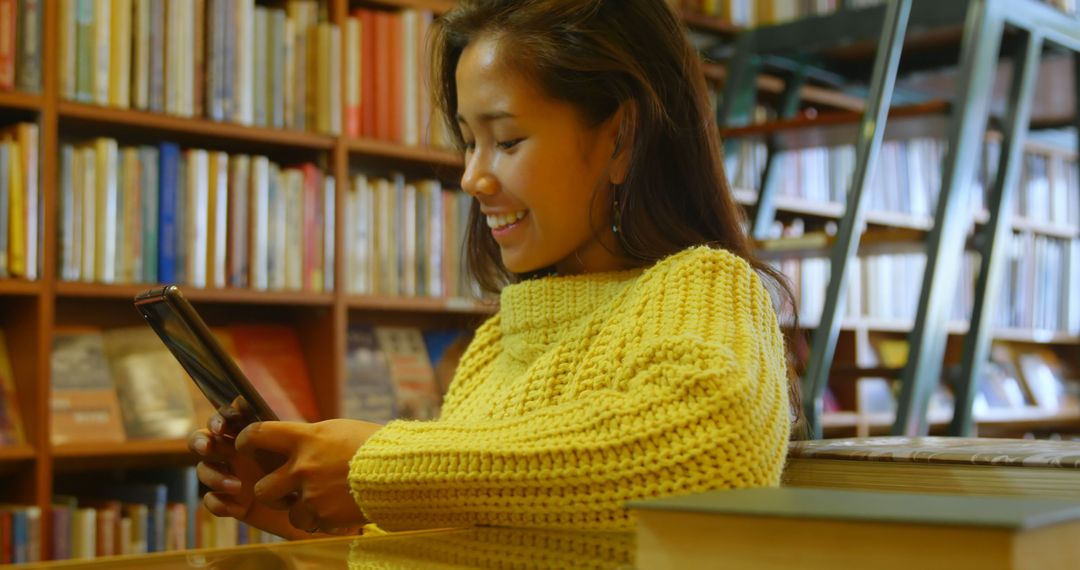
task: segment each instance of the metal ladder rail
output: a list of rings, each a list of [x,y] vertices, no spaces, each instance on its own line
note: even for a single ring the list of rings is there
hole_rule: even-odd
[[[1045,34],[1049,33],[1051,42],[1072,52],[1074,75],[1075,106],[1073,120],[1077,133],[1077,150],[1080,150],[1080,21],[1080,13],[1071,18],[1050,11],[1042,6],[1032,6],[1030,10],[1012,10],[1004,16],[1005,21],[1024,30],[1026,37],[1016,57],[1006,115],[1004,139],[990,205],[990,219],[980,238],[981,261],[969,331],[964,343],[960,375],[957,381],[953,418],[949,427],[949,435],[969,436],[974,432],[973,405],[975,388],[984,368],[992,340],[993,310],[997,306],[1005,255],[1001,243],[1011,230],[1009,225],[1022,157],[1023,142],[1027,134],[1038,66]],[[1073,298],[1069,303],[1080,303],[1080,299]]]
[[[926,267],[914,327],[910,334],[909,359],[901,374],[901,392],[892,434],[913,436],[927,433],[926,410],[930,395],[938,383],[942,368],[947,331],[948,311],[956,283],[965,240],[967,194],[960,192],[971,187],[980,145],[964,144],[981,140],[985,129],[1003,27],[1002,4],[994,0],[971,0],[963,32],[960,82],[949,134],[947,152],[933,226],[928,238]]]
[[[911,0],[892,0],[886,7],[881,36],[876,50],[868,101],[857,132],[855,170],[846,202],[844,215],[840,221],[836,240],[830,255],[831,272],[821,319],[813,334],[810,358],[802,386],[804,411],[811,438],[822,437],[823,395],[827,384],[841,325],[850,261],[856,256],[861,232],[865,224],[866,196],[871,175],[879,153],[890,106],[911,7]]]

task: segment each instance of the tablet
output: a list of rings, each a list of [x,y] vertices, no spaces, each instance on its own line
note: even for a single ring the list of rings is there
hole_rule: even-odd
[[[235,407],[245,415],[245,423],[278,420],[277,416],[255,389],[233,360],[225,351],[202,319],[175,285],[144,291],[135,297],[134,302],[136,308],[216,409],[229,406]]]

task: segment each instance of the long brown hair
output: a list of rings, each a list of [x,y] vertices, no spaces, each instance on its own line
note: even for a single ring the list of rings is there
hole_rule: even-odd
[[[617,192],[621,230],[617,235],[628,259],[642,267],[689,247],[705,244],[730,251],[746,260],[781,298],[783,307],[795,319],[794,298],[785,276],[754,257],[750,240],[743,229],[745,215],[733,196],[723,168],[719,139],[698,54],[689,43],[680,20],[664,0],[460,0],[455,8],[442,16],[431,37],[433,95],[458,145],[464,144],[456,119],[457,103],[456,69],[463,50],[480,37],[497,38],[512,61],[507,63],[536,81],[549,96],[575,106],[588,126],[600,125],[621,107],[627,109],[620,130],[632,143],[629,172]],[[467,230],[467,268],[483,289],[494,292],[527,276],[513,274],[502,265],[500,251],[474,201]],[[799,411],[797,384],[792,382],[792,409]]]

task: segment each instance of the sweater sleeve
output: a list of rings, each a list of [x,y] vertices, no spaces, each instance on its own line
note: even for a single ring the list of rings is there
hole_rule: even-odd
[[[742,319],[737,331],[727,330],[724,343],[694,334],[670,334],[642,340],[628,351],[608,388],[594,391],[511,418],[481,422],[446,420],[434,422],[397,421],[388,424],[359,449],[351,462],[349,482],[354,496],[368,518],[387,530],[475,525],[596,528],[627,527],[631,524],[623,505],[628,500],[724,488],[777,485],[781,473],[789,427],[782,342],[772,319],[772,326],[760,331],[761,319]],[[753,303],[770,303],[764,292],[750,295]]]

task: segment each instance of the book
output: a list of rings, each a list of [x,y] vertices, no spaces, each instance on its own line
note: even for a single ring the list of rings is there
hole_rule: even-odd
[[[375,335],[382,351],[386,356],[395,391],[397,406],[396,417],[404,419],[428,420],[437,417],[440,409],[440,396],[436,388],[434,371],[427,353],[423,338],[419,329],[406,327],[375,327]]]
[[[17,445],[25,442],[17,391],[4,331],[0,329],[0,445]]]
[[[984,497],[782,487],[724,490],[628,503],[632,518],[636,518],[637,567],[643,570],[662,568],[798,568],[804,570],[865,567],[868,563],[879,569],[923,568],[928,569],[967,568],[1020,570],[1075,567],[1080,564],[1080,548],[1075,539],[1080,530],[1080,502],[1012,497]],[[842,537],[842,547],[828,537]],[[899,553],[897,545],[911,545]]]
[[[792,442],[789,447],[788,461],[782,476],[783,485],[795,486],[858,488],[885,491],[910,491],[972,495],[1006,495],[1068,497],[1080,500],[1080,487],[1076,483],[1080,473],[1080,442],[981,438],[931,437],[907,437],[892,436]]]
[[[58,328],[53,335],[51,359],[51,389],[50,402],[51,438],[53,445],[108,442],[123,442],[125,438],[122,416],[117,395],[105,356],[103,335],[100,330],[80,328]]]
[[[237,324],[214,331],[242,371],[281,420],[314,422],[321,419],[298,335],[294,329],[285,325],[262,324]]]
[[[127,437],[131,439],[182,439],[202,425],[196,414],[195,397],[205,400],[175,358],[149,327],[137,326],[109,330],[103,333],[105,352],[116,388]]]
[[[346,379],[343,392],[342,417],[363,420],[378,423],[385,423],[397,417],[395,392],[388,361],[385,354],[380,347],[373,327],[366,325],[355,325],[350,327],[347,334],[346,363]]]

